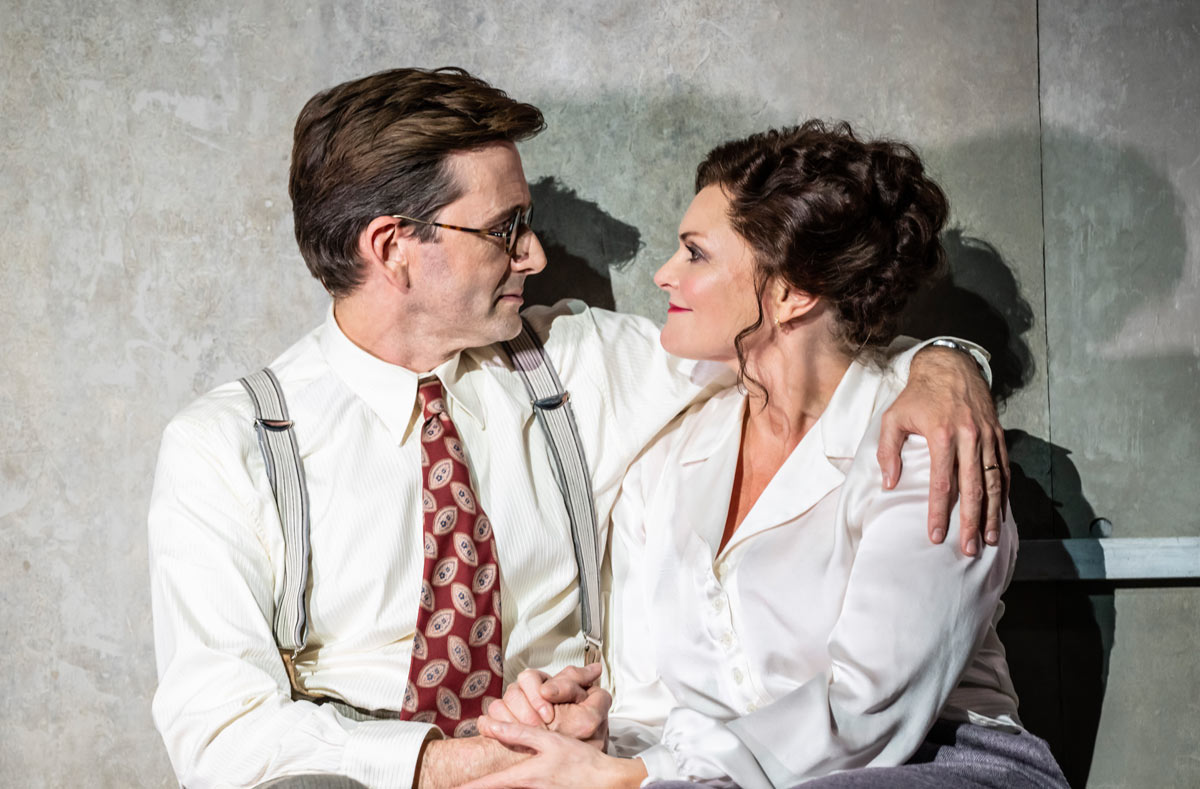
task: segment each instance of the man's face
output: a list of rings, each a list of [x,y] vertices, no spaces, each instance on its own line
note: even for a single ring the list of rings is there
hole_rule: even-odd
[[[413,293],[432,328],[452,347],[460,349],[479,347],[515,337],[521,329],[519,314],[525,277],[543,270],[546,262],[544,252],[535,234],[527,228],[522,230],[512,257],[506,253],[503,239],[438,227],[435,241],[418,245],[417,259],[410,265]],[[437,222],[487,230],[505,230],[515,212],[530,205],[531,197],[517,149],[510,143],[495,143],[470,151],[452,154],[447,162],[463,193],[432,218]]]

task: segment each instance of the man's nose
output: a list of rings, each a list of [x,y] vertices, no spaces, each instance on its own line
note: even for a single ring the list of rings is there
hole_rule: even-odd
[[[528,274],[536,274],[542,271],[547,263],[544,250],[535,232],[531,229],[525,229],[517,242],[511,262],[513,270]]]

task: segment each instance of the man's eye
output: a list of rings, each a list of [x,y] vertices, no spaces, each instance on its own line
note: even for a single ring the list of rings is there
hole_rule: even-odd
[[[495,225],[490,231],[495,233],[506,234],[512,229],[514,222],[514,217],[510,217]]]

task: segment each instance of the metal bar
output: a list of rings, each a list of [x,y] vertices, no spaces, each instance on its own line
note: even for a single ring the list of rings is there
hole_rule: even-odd
[[[1126,538],[1043,540],[1029,540],[1021,542],[1013,581],[1137,581],[1200,579],[1200,537],[1177,537],[1173,538]]]

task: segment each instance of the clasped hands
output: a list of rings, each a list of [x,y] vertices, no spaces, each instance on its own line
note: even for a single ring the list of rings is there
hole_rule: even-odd
[[[514,766],[468,783],[460,789],[499,789],[503,787],[526,787],[540,789],[574,786],[615,787],[638,787],[647,774],[641,760],[609,757],[604,753],[608,730],[608,713],[612,699],[609,693],[595,685],[601,674],[601,666],[597,663],[582,667],[569,666],[552,677],[545,672],[528,669],[521,672],[505,692],[503,699],[493,702],[478,720],[479,733],[515,750],[530,753],[532,757]]]

